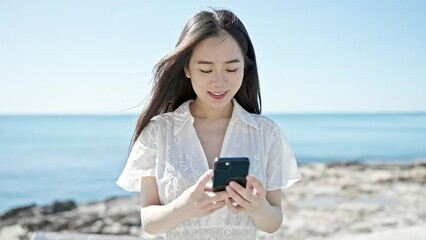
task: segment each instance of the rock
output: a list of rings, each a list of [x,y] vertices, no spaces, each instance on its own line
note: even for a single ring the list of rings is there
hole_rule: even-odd
[[[359,222],[352,224],[348,226],[348,230],[353,233],[359,234],[360,233],[369,233],[373,231],[372,228],[371,224],[368,222]]]
[[[141,234],[142,234],[141,229],[141,227],[134,226],[130,226],[132,227],[129,227],[129,234],[133,236],[137,236]]]
[[[95,222],[100,221],[100,220],[101,219],[96,216],[91,215],[87,214],[88,215],[82,215],[70,223],[69,227],[71,228],[69,229],[79,229],[89,227],[95,223]]]
[[[51,205],[45,206],[41,208],[41,213],[46,215],[49,214],[53,214],[72,210],[76,208],[77,207],[74,201],[56,201]]]
[[[52,224],[52,222],[47,219],[41,218],[43,219],[41,219],[33,217],[31,218],[26,218],[21,220],[20,223],[24,229],[25,229],[30,232],[31,232],[42,229],[50,228]]]
[[[130,214],[122,218],[118,221],[124,225],[131,226],[141,227],[141,223],[140,214],[138,213],[134,214]]]
[[[0,229],[0,239],[5,240],[20,240],[22,236],[26,236],[26,234],[27,232],[18,224],[15,225],[7,226]]]
[[[29,205],[12,209],[4,213],[0,218],[0,220],[4,220],[10,218],[17,218],[30,216],[34,216],[34,212],[33,214],[34,208],[37,206],[34,204],[30,204],[32,205]]]
[[[83,233],[87,233],[98,234],[102,233],[102,230],[104,226],[104,224],[102,220],[98,220],[89,225],[80,227],[75,229],[74,231],[82,232]]]
[[[120,235],[129,234],[129,227],[127,226],[125,226],[119,223],[112,223],[111,225],[107,225],[103,227],[102,232],[103,234],[107,234]]]
[[[394,179],[394,174],[391,172],[382,170],[380,171],[376,171],[371,175],[370,176],[370,181],[373,183],[377,183],[392,182]]]

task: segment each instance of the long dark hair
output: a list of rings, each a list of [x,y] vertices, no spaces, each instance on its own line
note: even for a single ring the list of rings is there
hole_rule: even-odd
[[[131,143],[135,142],[144,128],[154,116],[164,113],[173,111],[186,101],[190,99],[195,99],[196,95],[189,80],[185,77],[184,68],[188,67],[190,58],[194,48],[198,43],[211,36],[223,36],[230,35],[235,39],[241,48],[244,58],[245,69],[242,84],[235,97],[238,102],[247,112],[261,114],[261,99],[258,73],[254,49],[251,40],[243,24],[234,13],[228,10],[217,10],[213,9],[212,11],[202,11],[194,15],[187,23],[182,32],[175,48],[172,52],[161,59],[154,69],[153,87],[150,100],[138,119]]]

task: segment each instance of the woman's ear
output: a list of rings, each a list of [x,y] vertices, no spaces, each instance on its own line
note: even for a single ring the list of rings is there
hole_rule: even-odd
[[[188,68],[185,67],[184,70],[186,77],[190,79],[190,74]]]

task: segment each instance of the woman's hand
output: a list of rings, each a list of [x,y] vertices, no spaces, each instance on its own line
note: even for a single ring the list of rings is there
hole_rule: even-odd
[[[283,217],[281,209],[281,191],[280,189],[269,191],[267,192],[260,181],[253,176],[249,175],[247,178],[247,187],[245,188],[235,182],[232,182],[225,188],[231,198],[225,200],[226,204],[230,210],[235,214],[242,212],[245,212],[253,218],[256,228],[269,233],[275,232],[281,225]]]
[[[141,219],[144,230],[150,234],[163,234],[175,228],[183,221],[193,218],[206,216],[225,206],[224,199],[229,198],[229,194],[225,191],[213,193],[210,188],[206,187],[207,184],[213,176],[213,171],[209,170],[198,179],[197,183],[192,186],[185,191],[177,198],[168,204],[165,205],[161,205],[158,193],[158,189],[155,177],[146,177],[142,178],[141,197]]]
[[[233,181],[225,188],[231,198],[225,199],[226,204],[231,211],[236,214],[240,212],[245,212],[252,216],[261,211],[270,205],[266,199],[266,192],[262,184],[258,179],[250,175],[246,177],[247,181],[247,187],[245,188]]]
[[[189,188],[180,195],[176,200],[174,208],[175,210],[180,212],[183,220],[201,217],[209,215],[221,208],[225,206],[225,199],[229,198],[229,194],[225,191],[213,193],[210,188],[206,186],[207,184],[213,176],[213,170],[209,170],[199,178],[196,184]]]

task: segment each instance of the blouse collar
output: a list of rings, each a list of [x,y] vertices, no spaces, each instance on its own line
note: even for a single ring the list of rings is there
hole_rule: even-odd
[[[193,125],[194,119],[191,113],[189,108],[190,104],[195,101],[192,99],[185,102],[178,107],[174,112],[174,118],[175,122],[174,135],[177,135],[185,126],[188,122]],[[231,118],[230,123],[234,123],[240,120],[246,124],[254,128],[259,129],[259,125],[254,118],[252,114],[248,112],[233,98],[233,110]]]

